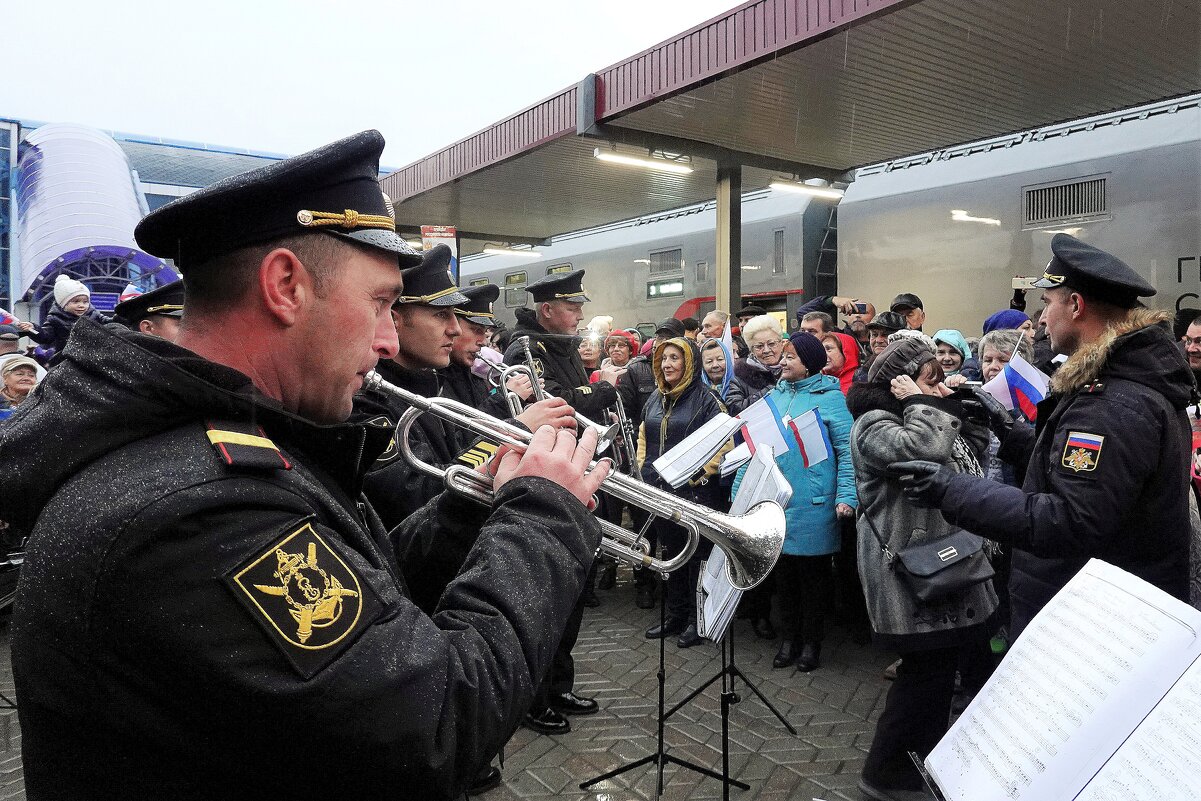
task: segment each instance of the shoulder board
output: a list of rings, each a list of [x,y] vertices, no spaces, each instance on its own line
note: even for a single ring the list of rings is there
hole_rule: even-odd
[[[585,385],[586,386],[577,387],[576,391],[586,395],[592,393],[592,387]]]
[[[496,452],[499,446],[493,443],[481,439],[470,448],[459,455],[456,459],[456,461],[469,467],[475,468],[487,462]]]
[[[537,347],[543,352],[546,353],[547,351],[545,344],[540,338],[536,343]]]
[[[1103,381],[1097,380],[1085,385],[1082,389],[1083,392],[1089,394],[1099,394],[1103,393],[1105,386]]]
[[[290,470],[292,465],[273,442],[267,438],[262,428],[250,423],[233,421],[206,421],[207,438],[220,458],[229,466],[256,469],[277,469]]]

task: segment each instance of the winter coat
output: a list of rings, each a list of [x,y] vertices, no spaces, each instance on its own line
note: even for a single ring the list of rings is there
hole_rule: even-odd
[[[413,467],[402,457],[397,442],[393,441],[371,468],[364,480],[364,493],[388,530],[393,528],[444,490],[444,482]],[[447,467],[470,444],[465,429],[451,425],[435,415],[426,413],[419,416],[411,429],[407,442],[413,454],[426,463],[439,467]],[[439,378],[433,369],[407,369],[392,361],[381,361],[375,369],[385,381],[424,397],[435,397],[442,394]],[[361,394],[355,398],[355,419],[384,419],[395,427],[404,413],[411,407],[394,394],[373,390]]]
[[[112,318],[98,311],[95,307],[90,305],[84,315],[78,316],[66,311],[55,301],[46,317],[39,325],[36,333],[32,331],[24,333],[31,339],[58,354],[65,346],[73,327],[79,319],[85,317],[95,322],[103,324],[111,322]]]
[[[636,427],[641,423],[643,410],[650,397],[656,390],[655,376],[649,357],[639,356],[632,359],[627,365],[627,369],[618,379],[617,389],[621,397],[625,411],[632,424]]]
[[[537,322],[534,312],[528,309],[518,309],[514,339],[528,335],[536,372],[544,380],[547,394],[566,400],[576,411],[594,421],[603,420],[606,409],[614,404],[615,388],[606,382],[590,383],[578,352],[579,336],[551,334]],[[514,342],[505,352],[505,363],[511,365],[526,364],[525,351]]]
[[[1185,411],[1193,386],[1189,368],[1164,324],[1171,318],[1165,311],[1133,310],[1127,320],[1076,351],[1053,377],[1050,396],[1038,405],[1037,426],[1014,425],[998,454],[1011,463],[1027,465],[1022,489],[991,482],[974,483],[960,476],[953,479],[942,504],[944,515],[974,532],[1012,545],[1012,630],[1016,635],[1089,558],[1096,557],[1127,570],[1181,600],[1188,600],[1189,472],[1191,433]]]
[[[840,548],[841,536],[836,511],[837,504],[844,503],[853,508],[857,506],[855,472],[850,450],[851,417],[837,380],[831,376],[818,374],[796,381],[781,380],[769,395],[781,414],[795,419],[816,408],[826,428],[833,451],[828,459],[806,468],[800,450],[790,450],[776,456],[775,462],[792,487],[793,493],[785,509],[787,527],[783,553],[791,555],[816,556],[836,553]],[[732,494],[736,495],[747,466],[743,465],[735,478]]]
[[[445,493],[389,534],[360,493],[362,475],[393,437],[388,423],[313,424],[258,393],[245,375],[158,338],[83,321],[76,325],[60,364],[0,431],[0,518],[31,532],[11,624],[12,664],[20,706],[24,776],[30,798],[141,798],[394,797],[399,789],[429,798],[455,797],[509,737],[528,709],[585,580],[600,534],[594,518],[568,491],[545,479],[521,478],[502,487],[491,512]],[[447,574],[436,614],[425,615],[407,597],[408,576],[440,570],[448,556],[466,560],[458,574]],[[315,758],[321,769],[293,769]]]
[[[899,482],[886,471],[891,462],[920,459],[935,461],[959,472],[965,460],[955,458],[955,451],[965,445],[979,461],[987,446],[987,428],[962,421],[959,403],[953,399],[918,395],[897,402],[884,382],[870,382],[854,385],[846,400],[855,420],[852,432],[852,454],[856,471],[860,515],[857,523],[858,565],[876,644],[900,652],[948,647],[966,642],[993,615],[999,603],[991,582],[983,583],[960,595],[930,604],[919,604],[900,581],[873,530],[874,526],[892,554],[905,547],[945,536],[954,529],[936,509],[919,508],[904,499]]]
[[[694,342],[685,338],[673,338],[657,345],[653,353],[653,367],[657,388],[644,407],[640,429],[637,456],[642,479],[690,500],[712,507],[720,501],[721,493],[717,476],[721,458],[732,448],[732,442],[727,442],[704,467],[700,476],[682,487],[672,490],[653,467],[653,462],[719,413],[727,411],[723,404],[701,379],[699,352]],[[660,366],[664,347],[669,344],[680,347],[686,355],[683,376],[674,388],[664,382]]]
[[[738,359],[735,363],[735,376],[740,380],[751,390],[752,394],[758,395],[773,386],[779,379],[779,370],[774,371],[764,366],[752,357],[744,359]]]

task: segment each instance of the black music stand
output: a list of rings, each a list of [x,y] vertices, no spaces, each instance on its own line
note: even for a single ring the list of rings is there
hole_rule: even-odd
[[[670,713],[665,713],[665,637],[660,637],[659,642],[657,735],[657,747],[655,751],[630,763],[587,780],[578,785],[584,791],[593,785],[651,763],[656,764],[658,773],[656,798],[662,797],[664,785],[664,767],[668,764],[674,764],[712,778],[723,781],[725,792],[728,798],[728,785],[733,784],[743,789],[749,789],[749,785],[729,778],[724,775],[668,753],[665,741],[665,722]],[[664,628],[666,621],[666,591],[660,592],[660,626]],[[727,732],[723,721],[723,760],[728,775]],[[728,702],[723,699],[723,718],[728,718]],[[662,559],[662,546],[657,554]]]

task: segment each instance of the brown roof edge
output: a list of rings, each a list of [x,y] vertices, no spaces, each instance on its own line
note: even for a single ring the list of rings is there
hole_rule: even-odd
[[[573,85],[457,142],[439,151],[399,169],[382,179],[381,186],[393,201],[398,203],[486,167],[508,160],[549,141],[576,132],[576,96],[577,86]]]
[[[597,120],[604,122],[656,101],[695,88],[832,35],[871,18],[898,10],[920,0],[752,0],[631,57],[597,72]]]

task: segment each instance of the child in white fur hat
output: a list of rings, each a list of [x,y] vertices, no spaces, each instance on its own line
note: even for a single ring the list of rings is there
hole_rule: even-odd
[[[29,324],[23,323],[19,325],[23,332],[37,343],[51,349],[56,353],[62,350],[74,325],[80,318],[85,316],[99,323],[111,322],[111,318],[101,313],[91,305],[89,288],[81,282],[64,275],[58,275],[53,290],[55,302],[39,330],[35,332]]]

